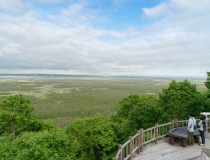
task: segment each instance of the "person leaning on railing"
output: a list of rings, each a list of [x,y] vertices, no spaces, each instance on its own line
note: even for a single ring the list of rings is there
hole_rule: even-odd
[[[190,113],[190,117],[188,121],[188,128],[187,126],[188,134],[188,145],[193,145],[194,143],[194,141],[193,134],[195,130],[194,126],[196,126],[196,121],[194,117],[193,113]]]

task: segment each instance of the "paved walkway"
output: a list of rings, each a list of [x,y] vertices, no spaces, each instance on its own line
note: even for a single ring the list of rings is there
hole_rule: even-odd
[[[201,146],[197,144],[195,144],[192,146],[181,147],[178,142],[174,142],[176,143],[174,145],[170,145],[168,142],[168,138],[167,138],[158,142],[158,144],[151,143],[144,147],[143,152],[142,152],[138,155],[132,160],[200,160],[201,154],[201,148],[205,147],[206,148],[210,148],[210,138],[206,139],[206,143],[205,146]],[[209,159],[208,157],[207,159]]]

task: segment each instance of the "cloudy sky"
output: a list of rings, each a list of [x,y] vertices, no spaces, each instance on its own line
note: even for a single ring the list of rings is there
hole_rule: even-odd
[[[0,0],[0,73],[48,73],[71,74],[121,75],[132,75],[139,76],[143,75],[178,76],[201,76],[206,77],[206,72],[210,70],[210,0]]]

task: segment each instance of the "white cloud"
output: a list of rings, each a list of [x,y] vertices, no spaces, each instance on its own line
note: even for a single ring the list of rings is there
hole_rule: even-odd
[[[35,0],[38,1],[42,3],[44,3],[55,4],[64,2],[66,0]]]
[[[81,3],[75,3],[70,5],[66,8],[62,10],[63,15],[69,17],[71,17],[77,15],[81,12],[82,9],[84,9],[85,3],[83,2],[79,2]]]
[[[168,13],[170,10],[170,5],[168,3],[164,2],[152,8],[143,8],[143,13],[144,11],[145,16],[150,17],[156,17],[161,16],[167,14],[168,14]]]
[[[1,0],[0,3],[0,11],[7,12],[7,14],[16,14],[16,15],[24,13],[27,8],[27,4],[25,3],[21,0]]]
[[[203,74],[210,68],[209,58],[210,60],[210,30],[210,11],[208,10],[209,2],[205,0],[200,4],[194,0],[187,1],[181,0],[172,0],[160,4],[152,8],[144,8],[145,17],[149,18],[159,16],[158,20],[154,19],[152,23],[140,29],[128,29],[123,31],[100,29],[92,26],[93,20],[100,19],[94,11],[87,10],[85,1],[79,1],[78,3],[74,3],[63,9],[56,15],[49,15],[50,21],[43,19],[39,19],[40,15],[27,4],[27,9],[25,10],[26,5],[19,1],[15,0],[17,4],[20,3],[18,13],[25,13],[21,16],[10,14],[10,9],[14,8],[13,4],[5,1],[0,3],[1,10],[4,10],[0,24],[0,72],[21,72],[25,72],[66,73],[109,74],[131,74],[140,75],[142,74],[153,75],[194,74],[196,75]],[[195,17],[199,15],[199,18]]]
[[[200,16],[200,15],[205,13],[209,13],[210,1],[208,0],[204,0],[200,1],[196,0],[168,0],[168,1],[160,3],[160,4],[154,7],[150,8],[143,8],[143,13],[144,11],[145,16],[149,17],[166,16],[164,17],[171,16],[177,16],[174,14],[182,14],[182,16],[191,16],[195,14]]]
[[[168,2],[172,4],[170,5],[173,5],[178,8],[182,10],[188,11],[191,10],[193,12],[201,11],[204,10],[204,11],[208,10],[210,5],[210,1],[208,0],[204,0],[200,1],[196,0],[171,0]]]

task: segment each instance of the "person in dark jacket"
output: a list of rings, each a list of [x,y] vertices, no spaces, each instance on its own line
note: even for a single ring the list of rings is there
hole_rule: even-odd
[[[205,123],[206,116],[205,115],[201,115],[200,118],[200,120],[198,124],[199,128],[198,131],[199,129],[201,139],[201,143],[198,145],[204,146],[205,144],[205,137],[204,133],[206,129],[206,121]]]

